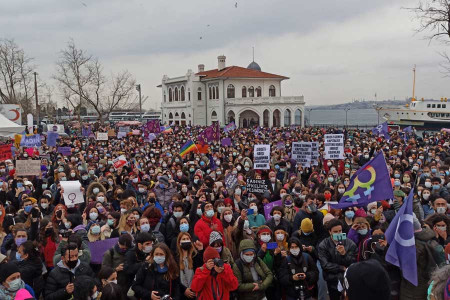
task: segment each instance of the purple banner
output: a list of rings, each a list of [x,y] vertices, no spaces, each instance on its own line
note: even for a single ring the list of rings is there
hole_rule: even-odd
[[[118,243],[118,238],[110,238],[112,239],[107,239],[94,242],[89,242],[88,244],[91,254],[91,263],[96,264],[101,264],[103,259],[104,253],[113,247]]]
[[[276,206],[282,206],[282,200],[277,200],[279,201],[275,201],[267,204],[265,205],[264,206],[264,211],[265,217],[267,221],[273,217],[270,214],[271,210]]]
[[[67,156],[71,155],[71,147],[58,147],[57,152],[65,156]]]
[[[224,146],[230,146],[232,145],[231,138],[223,138],[221,141],[221,145]]]

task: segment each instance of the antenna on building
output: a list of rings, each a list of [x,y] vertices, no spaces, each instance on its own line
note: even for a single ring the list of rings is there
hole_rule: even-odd
[[[255,57],[254,54],[254,47],[252,47],[253,51],[253,63],[255,61],[254,58]]]

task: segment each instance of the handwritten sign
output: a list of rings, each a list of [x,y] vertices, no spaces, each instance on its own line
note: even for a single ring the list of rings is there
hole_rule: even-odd
[[[106,132],[97,132],[96,135],[96,140],[101,141],[107,141],[108,139],[108,133]]]
[[[0,147],[0,161],[3,161],[8,159],[12,159],[12,155],[11,146],[13,145],[3,145],[1,146]]]
[[[252,193],[265,194],[263,193],[269,190],[269,183],[267,180],[261,179],[254,179],[248,178],[246,181],[247,192]]]
[[[15,174],[18,176],[30,176],[32,175],[37,176],[40,174],[41,170],[41,161],[39,160],[17,160],[16,163],[16,170]]]
[[[117,133],[117,138],[120,139],[124,137],[126,137],[127,133],[128,132],[124,132],[120,131]]]
[[[312,143],[310,142],[296,142],[292,143],[292,150],[291,155],[292,159],[296,160],[298,164],[300,164],[305,167],[310,167],[311,165],[312,151]]]
[[[318,165],[319,161],[319,143],[317,142],[311,142],[312,147],[311,148],[312,155],[311,156],[311,165],[316,166]]]
[[[342,134],[325,134],[324,137],[325,155],[325,159],[344,159],[344,135]]]
[[[60,181],[60,184],[64,192],[63,193],[64,201],[66,205],[74,205],[80,203],[84,203],[84,200],[83,195],[81,191],[81,183],[78,181]]]
[[[255,145],[254,148],[254,163],[253,168],[256,169],[270,169],[270,145]]]
[[[48,132],[47,135],[47,144],[48,146],[52,146],[52,147],[56,146],[57,140],[57,139],[59,136],[59,134],[55,132]]]

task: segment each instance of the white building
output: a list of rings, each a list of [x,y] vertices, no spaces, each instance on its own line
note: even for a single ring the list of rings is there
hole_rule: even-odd
[[[218,121],[223,126],[234,120],[238,127],[247,127],[257,125],[267,127],[274,127],[294,125],[304,126],[304,96],[281,96],[281,81],[290,78],[274,74],[263,72],[257,63],[253,62],[246,68],[235,66],[226,67],[226,56],[218,56],[218,68],[206,71],[203,64],[198,65],[198,72],[194,74],[190,68],[184,76],[170,78],[166,75],[163,76],[162,84],[157,87],[162,87],[162,122],[170,124],[209,125],[214,121]]]

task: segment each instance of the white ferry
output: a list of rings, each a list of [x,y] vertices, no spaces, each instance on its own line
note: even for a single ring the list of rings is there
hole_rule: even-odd
[[[440,100],[417,100],[413,98],[410,103],[403,106],[396,106],[384,107],[380,106],[374,107],[377,111],[379,118],[382,118],[387,121],[389,125],[411,126],[410,125],[415,127],[435,129],[450,126],[450,103],[447,103],[447,98],[443,98]]]

